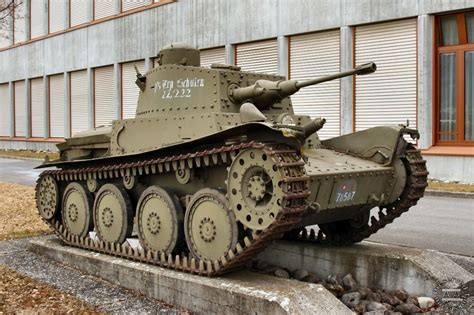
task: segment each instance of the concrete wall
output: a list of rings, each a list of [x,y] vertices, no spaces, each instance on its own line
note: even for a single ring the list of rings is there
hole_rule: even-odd
[[[0,52],[0,83],[114,64],[117,68],[118,63],[140,59],[150,61],[165,44],[174,41],[183,41],[202,48],[225,46],[228,61],[232,63],[234,44],[269,38],[278,38],[280,74],[286,75],[288,60],[288,35],[341,28],[341,70],[352,66],[352,40],[353,26],[390,20],[414,17],[418,18],[418,126],[422,135],[418,145],[425,150],[432,145],[432,90],[433,18],[432,14],[474,7],[472,0],[269,0],[245,0],[239,1],[217,0],[179,0],[173,3],[156,7],[33,42]],[[353,131],[353,93],[353,82],[351,78],[341,80],[341,133],[347,133]],[[447,163],[451,181],[464,176],[460,169],[452,163]],[[41,146],[40,142],[32,146],[23,141],[9,146],[21,148]],[[474,158],[467,157],[462,159],[469,167],[474,168]],[[437,177],[437,170],[431,170],[432,175]],[[0,147],[5,147],[7,141],[2,141]],[[50,143],[45,143],[44,148],[51,148]],[[120,100],[117,93],[117,107]]]

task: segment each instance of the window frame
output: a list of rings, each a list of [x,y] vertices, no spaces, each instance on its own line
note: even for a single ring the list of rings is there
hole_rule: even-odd
[[[433,137],[433,144],[443,146],[474,146],[474,140],[465,140],[465,64],[464,60],[466,51],[474,51],[474,43],[468,43],[467,38],[467,27],[465,15],[474,11],[464,11],[462,12],[452,13],[435,16],[434,31],[434,83],[433,104],[434,108]],[[443,53],[454,53],[456,57],[456,85],[455,89],[456,99],[456,119],[455,140],[440,140],[440,135],[447,132],[440,132],[440,95],[441,91],[440,82],[440,58]],[[442,46],[442,37],[441,18],[447,16],[456,16],[458,32],[458,44],[454,45]]]

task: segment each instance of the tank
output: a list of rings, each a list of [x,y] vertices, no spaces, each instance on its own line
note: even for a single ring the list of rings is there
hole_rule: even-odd
[[[115,120],[109,125],[78,133],[58,145],[60,160],[46,161],[39,167],[48,169],[40,174],[36,187],[37,206],[41,217],[65,244],[182,271],[210,276],[222,274],[241,267],[251,260],[273,240],[283,238],[320,244],[346,245],[360,242],[393,221],[417,202],[423,195],[427,182],[425,162],[414,144],[419,137],[418,131],[404,126],[381,126],[321,141],[317,135],[327,120],[295,114],[290,96],[305,87],[352,75],[367,75],[377,70],[374,63],[364,64],[352,70],[306,81],[287,80],[281,76],[241,71],[239,67],[215,63],[209,68],[201,67],[199,50],[184,44],[172,44],[160,50],[159,65],[145,74],[137,73],[136,83],[139,95],[135,118]]]

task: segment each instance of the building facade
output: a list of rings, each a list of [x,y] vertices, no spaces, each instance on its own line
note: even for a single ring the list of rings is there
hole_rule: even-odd
[[[408,124],[420,130],[421,138],[417,144],[424,152],[432,178],[455,181],[474,182],[474,1],[470,0],[264,0],[257,1],[196,0],[16,0],[18,5],[8,28],[0,31],[0,148],[13,149],[54,150],[57,142],[79,131],[109,123],[113,119],[134,117],[138,93],[135,84],[135,64],[142,72],[151,69],[160,48],[171,42],[186,42],[202,49],[202,64],[223,63],[235,64],[247,70],[281,74],[293,79],[307,79],[350,69],[355,65],[374,61],[379,69],[372,75],[336,80],[302,90],[292,97],[295,111],[299,114],[325,117],[328,121],[320,133],[321,138],[333,137],[378,125]]]

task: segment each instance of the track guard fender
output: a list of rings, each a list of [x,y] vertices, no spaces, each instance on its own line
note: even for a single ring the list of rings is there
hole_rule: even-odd
[[[419,139],[419,132],[415,129],[407,128],[403,126],[380,126],[349,134],[329,139],[322,141],[323,146],[333,150],[373,161],[385,165],[391,165],[395,156],[400,156],[404,154],[405,141],[401,141],[404,135],[409,135],[414,139]]]

